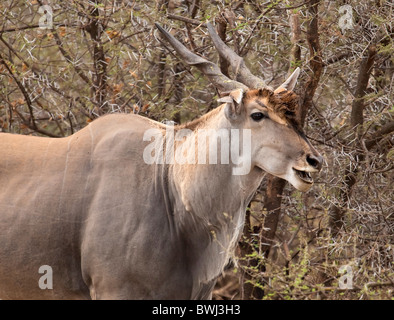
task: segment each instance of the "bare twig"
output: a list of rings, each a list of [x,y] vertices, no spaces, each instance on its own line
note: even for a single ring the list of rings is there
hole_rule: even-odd
[[[90,86],[92,86],[92,82],[90,80],[76,63],[73,63],[73,60],[69,53],[64,49],[63,43],[58,34],[56,30],[53,30],[52,33],[54,37],[59,50],[67,62],[72,65],[76,72],[84,82]]]
[[[7,70],[9,74],[15,82],[25,99],[25,101],[29,110],[30,116],[30,117],[29,121],[24,120],[25,124],[34,129],[32,130],[38,130],[35,120],[34,115],[32,103],[29,95],[25,88],[8,65],[6,61],[4,59],[1,53],[0,54],[0,62]]]

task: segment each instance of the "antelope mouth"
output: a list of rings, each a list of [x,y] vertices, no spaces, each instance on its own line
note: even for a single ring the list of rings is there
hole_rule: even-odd
[[[313,184],[313,179],[310,173],[311,172],[301,171],[303,170],[298,170],[294,168],[293,169],[294,171],[298,178],[299,178],[304,182],[309,184]]]

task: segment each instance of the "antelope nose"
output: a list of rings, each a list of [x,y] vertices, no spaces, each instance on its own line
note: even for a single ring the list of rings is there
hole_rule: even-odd
[[[312,154],[308,154],[306,158],[308,164],[314,168],[315,169],[319,171],[322,169],[323,159],[323,157],[319,155],[317,156]]]

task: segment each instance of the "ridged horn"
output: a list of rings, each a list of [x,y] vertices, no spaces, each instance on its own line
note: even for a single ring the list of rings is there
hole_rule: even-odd
[[[183,44],[170,34],[157,23],[154,24],[172,46],[185,63],[189,64],[188,65],[197,67],[203,74],[207,76],[210,81],[219,91],[224,92],[229,92],[236,89],[242,89],[246,91],[249,89],[246,85],[237,81],[232,80],[226,76],[221,72],[219,67],[215,64],[193,53],[184,46]]]
[[[248,68],[247,68],[243,58],[238,55],[230,48],[225,44],[216,32],[214,28],[211,23],[207,23],[206,25],[210,36],[220,56],[229,62],[235,75],[236,80],[244,84],[248,87],[252,89],[269,88],[264,81],[260,78],[252,74]]]

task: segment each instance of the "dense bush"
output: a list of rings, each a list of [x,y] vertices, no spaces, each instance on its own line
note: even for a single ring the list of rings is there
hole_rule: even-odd
[[[290,69],[300,66],[303,71],[297,91],[302,99],[305,113],[305,133],[325,157],[326,163],[312,190],[304,195],[283,184],[277,193],[282,196],[281,207],[269,207],[267,189],[277,182],[267,179],[250,205],[244,233],[238,252],[238,263],[219,282],[214,298],[319,299],[391,299],[394,285],[394,249],[393,144],[394,118],[393,93],[394,87],[393,4],[389,1],[246,1],[166,0],[150,1],[94,0],[53,1],[33,0],[4,0],[0,4],[0,131],[29,135],[60,137],[74,133],[96,118],[113,112],[136,113],[159,121],[170,120],[180,123],[196,118],[217,106],[215,89],[199,72],[180,61],[161,39],[153,24],[158,21],[193,51],[219,63],[223,71],[232,74],[224,62],[219,60],[204,26],[205,21],[215,22],[220,34],[237,53],[244,57],[251,70],[273,86],[282,82]],[[340,281],[347,275],[347,281],[344,288]]]

